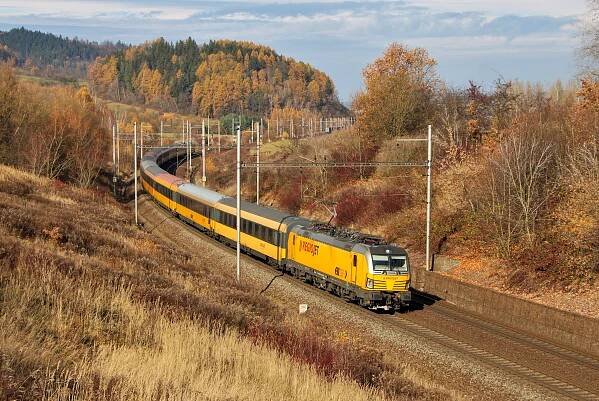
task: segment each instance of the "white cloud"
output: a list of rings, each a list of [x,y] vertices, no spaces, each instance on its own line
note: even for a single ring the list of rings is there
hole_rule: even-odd
[[[159,20],[184,20],[191,16],[199,10],[173,5],[145,5],[138,2],[100,1],[78,1],[60,0],[54,1],[30,0],[26,2],[14,0],[3,0],[0,9],[0,16],[42,15],[46,17],[66,17],[79,19],[90,18],[108,18],[119,19],[128,16],[150,17]]]
[[[586,0],[543,0],[542,2],[538,0],[409,0],[410,4],[426,7],[435,10],[458,11],[468,10],[489,13],[496,15],[514,14],[523,15],[536,15],[567,16],[583,14],[586,10]]]

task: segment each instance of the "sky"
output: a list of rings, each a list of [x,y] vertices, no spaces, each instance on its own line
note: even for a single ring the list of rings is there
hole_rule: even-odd
[[[450,86],[463,87],[471,80],[488,87],[499,77],[548,84],[558,79],[566,81],[574,78],[578,69],[576,51],[580,44],[579,28],[586,9],[586,0],[383,0],[376,1],[302,0],[242,0],[230,1],[178,0],[79,1],[73,0],[0,0],[0,31],[22,26],[28,28],[96,41],[122,41],[135,44],[161,37],[174,41],[191,37],[200,43],[220,38],[248,40],[273,47],[279,53],[310,63],[331,76],[343,101],[349,101],[362,86],[361,71],[393,42],[401,42],[409,46],[426,48],[437,61],[439,74]]]

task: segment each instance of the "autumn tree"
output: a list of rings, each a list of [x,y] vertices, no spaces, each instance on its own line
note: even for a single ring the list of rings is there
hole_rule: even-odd
[[[362,134],[370,136],[374,141],[379,141],[384,139],[407,134],[423,127],[432,115],[433,107],[433,95],[436,89],[438,81],[436,70],[436,61],[429,56],[426,50],[418,48],[410,49],[403,45],[396,43],[390,45],[383,55],[363,70],[364,90],[355,97],[353,107],[357,116],[357,127]]]
[[[9,66],[0,67],[0,149],[2,150],[0,162],[18,166],[35,174],[77,183],[82,186],[91,185],[105,162],[108,153],[109,135],[104,123],[106,119],[104,110],[96,108],[84,86],[79,90],[69,87],[42,87],[33,83],[18,82]]]
[[[19,106],[20,100],[18,90],[18,82],[10,66],[3,63],[0,67],[0,162],[5,163],[10,163],[13,159],[15,151],[13,147],[15,136],[19,135],[20,125],[17,120],[19,115]]]

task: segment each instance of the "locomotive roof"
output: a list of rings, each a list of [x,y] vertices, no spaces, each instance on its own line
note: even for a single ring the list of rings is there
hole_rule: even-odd
[[[306,236],[315,240],[329,245],[348,250],[359,244],[367,246],[373,253],[386,253],[386,249],[393,248],[403,254],[407,253],[403,248],[387,243],[384,239],[350,230],[340,227],[331,226],[327,224],[319,223],[312,223],[314,224],[298,227],[295,230],[301,235]]]

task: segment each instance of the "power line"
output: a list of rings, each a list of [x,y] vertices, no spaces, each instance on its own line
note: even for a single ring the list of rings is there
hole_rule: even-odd
[[[293,162],[289,163],[279,162],[263,162],[259,163],[253,162],[242,162],[242,168],[255,168],[259,166],[269,168],[307,168],[328,167],[332,168],[353,167],[376,167],[380,166],[399,167],[426,167],[429,165],[425,163],[403,162],[397,162],[395,161],[389,162],[322,162],[314,161],[316,162]]]

